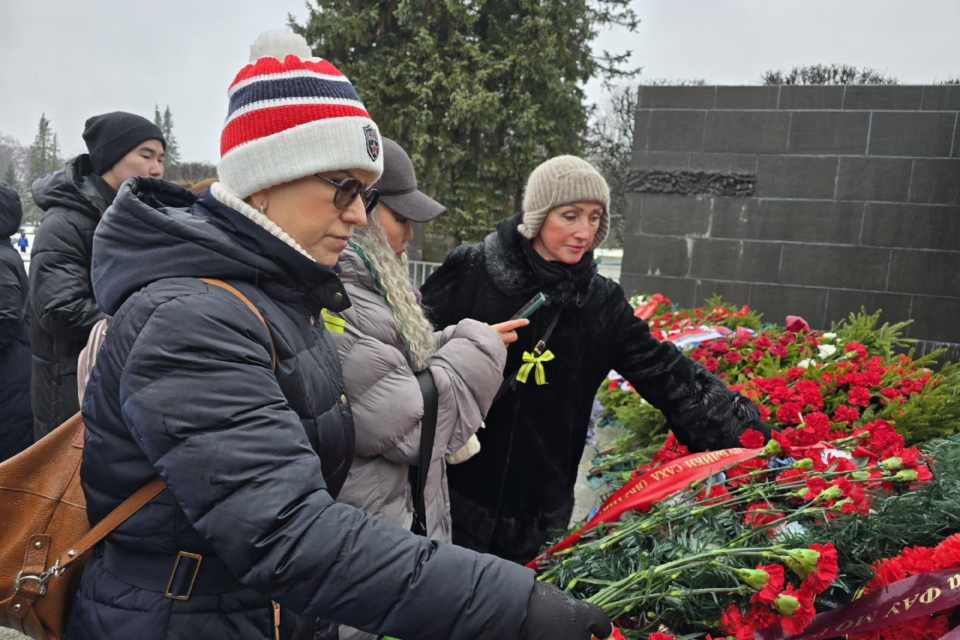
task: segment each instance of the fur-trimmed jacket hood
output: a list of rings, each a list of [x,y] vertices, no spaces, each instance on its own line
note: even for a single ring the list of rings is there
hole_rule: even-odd
[[[491,324],[507,320],[540,290],[549,301],[532,316],[530,325],[518,331],[519,339],[509,347],[505,373],[514,376],[556,315],[560,314],[547,346],[554,359],[542,362],[545,384],[538,385],[533,374],[494,404],[487,417],[487,428],[480,432],[481,452],[466,463],[448,469],[455,543],[523,562],[533,558],[549,538],[567,526],[573,507],[573,491],[595,393],[611,368],[623,375],[647,401],[663,411],[678,440],[696,452],[738,446],[738,436],[748,427],[763,429],[757,408],[670,344],[653,339],[645,321],[635,317],[619,284],[599,275],[591,263],[572,268],[568,279],[545,283],[522,244],[527,241],[516,230],[521,213],[503,221],[482,243],[457,247],[421,290],[435,326],[444,327],[469,317]]]

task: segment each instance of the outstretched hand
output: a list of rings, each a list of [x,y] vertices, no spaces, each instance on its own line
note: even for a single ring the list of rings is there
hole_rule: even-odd
[[[536,581],[528,603],[527,614],[521,626],[519,640],[590,640],[594,638],[605,640],[613,636],[614,628],[610,620],[601,608],[596,605],[580,601],[568,595],[552,584]]]

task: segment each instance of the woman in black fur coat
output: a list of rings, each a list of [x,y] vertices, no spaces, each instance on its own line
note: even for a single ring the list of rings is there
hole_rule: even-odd
[[[423,299],[437,327],[446,327],[468,317],[493,324],[508,319],[540,291],[549,299],[532,317],[530,326],[518,330],[519,340],[510,347],[505,371],[510,378],[521,377],[493,406],[480,433],[481,453],[463,464],[448,467],[454,543],[522,563],[534,558],[548,540],[568,525],[574,504],[574,486],[595,392],[611,368],[623,375],[645,399],[663,412],[678,440],[694,452],[738,446],[738,437],[747,427],[770,433],[753,404],[669,344],[653,339],[645,322],[635,316],[619,285],[597,273],[592,251],[605,239],[609,229],[609,188],[601,175],[585,160],[563,155],[541,164],[529,177],[524,198],[524,212],[502,221],[482,243],[457,247],[423,287]],[[556,324],[546,343],[549,353],[534,363],[535,347],[552,324]]]

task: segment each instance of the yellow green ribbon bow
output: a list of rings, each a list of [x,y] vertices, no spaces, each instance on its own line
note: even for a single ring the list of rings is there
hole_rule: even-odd
[[[551,361],[556,357],[549,349],[540,355],[535,355],[529,352],[524,352],[522,357],[524,364],[520,368],[517,374],[516,379],[521,383],[526,383],[531,370],[535,370],[535,384],[541,385],[547,384],[545,378],[543,363]]]
[[[321,315],[327,330],[333,333],[343,333],[345,329],[346,325],[345,319],[339,317],[328,313],[326,309],[321,309]]]

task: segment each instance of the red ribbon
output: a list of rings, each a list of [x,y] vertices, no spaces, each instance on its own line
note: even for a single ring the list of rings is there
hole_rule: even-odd
[[[834,610],[817,615],[801,634],[792,635],[784,631],[779,624],[755,632],[756,640],[815,640],[839,637],[849,633],[860,633],[931,615],[960,604],[960,568],[923,573],[891,583],[876,591]],[[957,640],[960,635],[955,629],[940,640]]]
[[[731,465],[756,456],[762,450],[733,448],[724,450],[693,454],[677,459],[634,477],[608,498],[594,516],[581,528],[528,563],[526,567],[536,569],[545,557],[575,544],[584,533],[604,522],[614,523],[627,511],[648,509],[656,502],[685,488],[692,482],[706,478]]]

